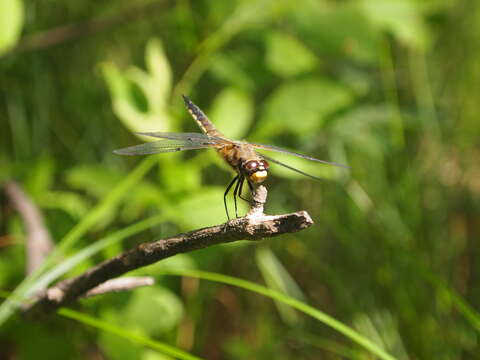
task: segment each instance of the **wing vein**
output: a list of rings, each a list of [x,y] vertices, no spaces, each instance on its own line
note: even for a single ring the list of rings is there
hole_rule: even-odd
[[[260,149],[273,151],[277,152],[291,155],[299,157],[305,159],[329,165],[345,168],[349,168],[348,166],[336,163],[318,159],[316,158],[305,155],[287,150],[273,145],[269,145],[254,143],[248,143],[250,144],[256,148]]]
[[[138,135],[147,136],[165,139],[172,140],[195,141],[195,142],[200,141],[209,141],[213,143],[223,143],[228,142],[228,139],[219,137],[211,136],[201,133],[182,133],[160,132],[137,132]]]
[[[261,153],[258,153],[259,155],[268,161],[279,165],[284,167],[288,169],[301,174],[308,177],[321,181],[326,180],[321,178],[307,173],[288,165],[277,160],[269,157]]]
[[[182,140],[162,140],[128,147],[116,150],[113,152],[120,155],[144,155],[160,153],[175,152],[187,150],[191,150],[215,147],[218,144],[210,141],[206,139],[196,141]]]

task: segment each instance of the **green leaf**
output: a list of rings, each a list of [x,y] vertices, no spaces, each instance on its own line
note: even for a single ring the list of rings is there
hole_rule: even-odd
[[[166,206],[166,200],[160,188],[157,184],[153,184],[143,181],[133,190],[125,201],[121,213],[121,217],[127,224],[139,218],[142,214],[146,212],[149,206],[157,207],[162,206]]]
[[[16,44],[20,36],[23,24],[24,17],[23,10],[23,2],[20,0],[0,0],[0,55]]]
[[[349,105],[353,101],[353,96],[347,88],[341,85],[322,78],[315,78],[311,78],[288,82],[284,85],[279,87],[275,92],[270,95],[265,104],[255,135],[259,137],[268,137],[286,132],[290,132],[299,135],[304,135],[315,131],[322,126],[325,117]]]
[[[250,95],[234,88],[227,88],[218,94],[213,103],[212,108],[209,113],[209,116],[217,128],[227,136],[234,139],[240,139],[245,136],[250,126],[253,119],[253,110],[254,106]]]
[[[157,111],[161,112],[166,110],[172,86],[172,73],[169,62],[166,55],[161,40],[154,38],[148,41],[146,50],[145,59],[149,72],[151,75],[151,82],[149,90],[147,93],[150,105]]]
[[[306,1],[300,6],[294,7],[290,15],[303,42],[317,53],[321,53],[330,57],[336,57],[344,61],[346,57],[359,62],[369,64],[375,64],[378,60],[378,43],[379,35],[363,12],[354,1],[329,3],[317,1]]]
[[[148,113],[167,116],[168,104],[172,83],[172,75],[169,63],[160,40],[153,39],[148,42],[145,53],[145,60],[148,72],[136,67],[131,67],[127,69],[126,78],[141,89],[148,103]]]
[[[178,297],[172,292],[166,288],[157,285],[138,289],[134,292],[130,301],[125,310],[122,312],[126,322],[134,324],[152,336],[157,336],[173,329],[178,325],[182,318],[183,314],[183,306]]]
[[[318,60],[314,53],[298,40],[287,33],[273,32],[267,38],[266,65],[270,70],[280,76],[285,77],[293,76],[313,70],[318,65]]]
[[[419,49],[424,49],[428,41],[427,25],[423,22],[422,13],[422,7],[419,2],[412,0],[392,0],[388,1],[378,0],[361,0],[360,3],[366,17],[378,28],[384,30],[389,31],[406,44]]]
[[[114,112],[128,129],[134,132],[157,131],[171,131],[173,126],[171,117],[169,113],[168,104],[172,83],[172,73],[161,43],[159,39],[151,39],[147,45],[145,53],[145,60],[148,71],[132,66],[122,72],[114,63],[106,62],[101,65],[101,70],[109,88],[112,99]],[[137,102],[140,97],[146,100],[147,108]]]
[[[331,130],[332,135],[336,140],[346,144],[357,152],[364,152],[368,158],[382,158],[388,151],[388,122],[391,116],[391,112],[389,108],[384,106],[362,106],[353,110],[336,119],[335,123]]]
[[[33,167],[29,170],[29,175],[25,184],[25,189],[35,198],[41,197],[44,192],[50,190],[54,184],[56,168],[56,165],[54,161],[51,157],[42,157],[36,161]]]
[[[101,166],[93,165],[81,165],[67,171],[66,180],[70,187],[80,190],[93,197],[98,198],[102,198],[116,184],[124,177],[124,174]],[[146,181],[142,181],[129,193],[124,202],[121,216],[126,222],[130,222],[137,218],[150,205],[156,206],[166,202],[160,188],[157,184],[152,184]],[[55,197],[53,193],[50,193],[50,206],[63,205],[56,202],[56,199],[60,200],[60,197]],[[71,205],[81,205],[78,202]],[[79,206],[74,208],[80,210]],[[113,211],[111,215],[116,215]],[[72,201],[76,199],[71,198]]]
[[[158,180],[159,184],[155,184],[163,191],[169,194],[180,194],[195,191],[201,186],[201,174],[200,167],[206,164],[196,162],[196,158],[208,150],[199,150],[190,152],[186,151],[181,154],[176,153],[170,154],[162,154],[158,157],[160,162],[158,169]],[[195,157],[189,160],[186,159],[187,156],[191,156],[194,155]]]
[[[110,91],[113,109],[115,113],[125,126],[133,132],[151,131],[152,129],[167,130],[161,127],[161,122],[148,114],[139,110],[135,103],[131,89],[131,81],[115,64],[107,62],[101,65],[102,73],[106,81]],[[134,78],[137,84],[141,83],[139,73],[142,71],[134,71],[130,70],[129,75]]]
[[[101,165],[88,165],[80,165],[70,169],[66,173],[66,182],[72,188],[84,191],[91,196],[98,198],[102,198],[105,194],[109,192],[115,184],[119,183],[124,176],[123,174]]]
[[[91,165],[81,165],[69,170],[66,176],[66,181],[72,188],[84,191],[91,196],[100,199],[106,195],[115,185],[120,182],[124,175],[101,166]],[[111,209],[114,211],[105,212],[100,220],[93,229],[96,230],[103,228],[112,222],[116,217],[116,209]],[[55,197],[50,197],[50,201],[54,201]]]
[[[186,228],[199,228],[214,225],[225,221],[226,217],[223,200],[223,196],[225,189],[220,187],[207,187],[193,194],[186,199],[182,200],[177,204],[175,221],[176,220]],[[229,212],[231,217],[235,216],[232,197],[230,196],[227,200],[227,204],[229,207]],[[245,211],[244,200],[238,200],[238,207],[239,215]]]
[[[241,62],[238,58],[240,57],[237,52],[233,54],[218,53],[213,59],[208,71],[217,79],[231,85],[246,91],[252,91],[255,87],[255,79],[251,77],[251,74],[247,73],[242,66]]]
[[[85,198],[80,195],[73,192],[63,191],[46,191],[38,198],[38,203],[41,207],[45,208],[54,209],[59,209],[63,211],[69,215],[73,218],[78,219],[87,213],[89,205]]]

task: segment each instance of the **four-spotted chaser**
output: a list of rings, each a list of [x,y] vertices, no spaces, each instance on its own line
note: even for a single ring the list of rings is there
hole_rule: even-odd
[[[221,133],[201,110],[188,97],[183,96],[186,108],[204,133],[180,133],[158,132],[142,132],[137,134],[163,139],[157,141],[115,150],[114,153],[122,155],[138,155],[153,154],[207,148],[214,148],[232,168],[237,174],[227,187],[224,196],[224,205],[228,219],[230,219],[227,206],[226,199],[231,188],[235,185],[233,192],[236,218],[238,217],[237,206],[237,196],[244,200],[249,201],[241,196],[245,179],[251,192],[255,184],[260,184],[265,180],[268,174],[269,162],[277,164],[296,172],[317,180],[321,179],[262,154],[258,153],[255,149],[260,149],[283,153],[309,160],[335,166],[346,167],[342,165],[314,158],[271,145],[267,145],[242,141],[230,140]]]

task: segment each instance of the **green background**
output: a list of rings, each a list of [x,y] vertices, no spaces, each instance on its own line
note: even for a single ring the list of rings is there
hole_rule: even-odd
[[[166,266],[178,269],[200,269],[246,279],[280,291],[329,314],[365,336],[397,359],[473,359],[479,357],[480,303],[479,219],[480,213],[480,123],[478,113],[480,94],[480,3],[466,0],[362,0],[112,1],[0,1],[0,185],[15,179],[42,211],[47,228],[60,249],[43,270],[55,269],[92,244],[104,244],[94,255],[83,257],[53,278],[72,276],[134,245],[225,221],[222,195],[233,174],[211,150],[146,157],[120,157],[111,151],[145,141],[132,133],[140,131],[199,131],[183,106],[180,94],[187,94],[228,137],[278,145],[350,167],[347,171],[281,155],[275,158],[325,179],[321,183],[273,165],[266,185],[270,191],[266,209],[271,215],[306,209],[317,224],[306,231],[256,243],[238,242],[179,256],[136,272],[156,277],[156,286],[84,300],[77,309],[102,322],[168,344],[205,359],[375,359],[374,355],[331,328],[268,298],[234,287],[190,277],[161,277]],[[40,322],[29,322],[3,304],[0,308],[0,359],[170,359],[176,357],[141,345],[131,336],[127,338],[55,315]],[[24,280],[26,229],[2,190],[0,222],[0,288],[6,297]],[[17,294],[20,301],[41,282],[39,273]]]

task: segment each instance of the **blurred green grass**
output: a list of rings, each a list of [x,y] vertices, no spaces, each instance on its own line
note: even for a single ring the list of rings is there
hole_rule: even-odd
[[[128,18],[130,2],[107,1],[100,4],[52,1],[47,4],[25,1],[23,17],[19,0],[4,0],[0,14],[0,52],[0,181],[16,179],[41,209],[53,238],[59,241],[73,229],[81,229],[63,250],[70,257],[93,243],[157,215],[165,220],[120,245],[116,242],[79,265],[77,272],[138,243],[224,221],[222,193],[232,174],[212,151],[162,155],[149,160],[153,170],[142,176],[110,206],[99,212],[97,205],[143,160],[112,155],[112,150],[144,141],[131,134],[135,131],[198,131],[181,104],[180,93],[186,92],[215,122],[226,135],[282,146],[351,166],[347,172],[283,158],[287,162],[326,178],[321,184],[272,167],[267,208],[269,213],[307,209],[317,224],[311,229],[257,246],[243,243],[206,249],[178,259],[176,267],[190,266],[264,283],[293,297],[303,296],[310,304],[349,325],[399,359],[472,359],[480,350],[478,341],[480,296],[478,235],[480,212],[479,192],[478,52],[480,5],[472,1],[368,0],[234,1],[230,2],[196,1],[163,2],[154,12],[146,0],[135,5],[149,9],[136,18]],[[236,289],[185,278],[163,280],[157,291],[169,294],[162,306],[178,302],[181,313],[160,330],[130,319],[128,328],[207,359],[373,358],[328,328]],[[62,358],[95,358],[99,353],[114,360],[133,353],[139,358],[165,359],[133,344],[123,355],[106,336],[56,318],[53,328],[45,324],[31,325],[16,315],[0,328],[0,357],[50,355],[47,349],[67,342]],[[25,229],[20,219],[2,194],[0,221],[0,289],[11,291],[24,279]],[[93,20],[106,23],[114,17],[120,20],[92,34],[80,24],[78,36],[50,47],[45,37],[37,49],[22,47],[30,37],[53,28]],[[134,293],[111,295],[82,302],[85,311],[107,322],[122,315],[118,310],[148,301]],[[27,333],[39,340],[26,342]],[[151,321],[162,321],[157,311]]]

